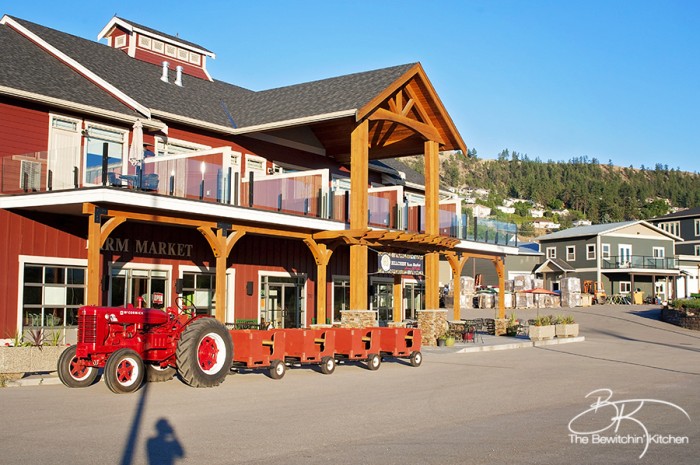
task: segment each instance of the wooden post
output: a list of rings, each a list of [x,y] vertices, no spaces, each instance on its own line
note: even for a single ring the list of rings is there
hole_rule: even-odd
[[[504,262],[502,257],[497,257],[493,259],[496,270],[498,276],[499,296],[499,305],[498,309],[499,313],[499,318],[504,320],[505,316],[505,269]]]
[[[439,146],[437,142],[431,141],[424,142],[425,160],[425,233],[429,235],[438,235],[439,231],[439,162],[438,154]],[[439,253],[432,252],[425,255],[426,309],[439,309]]]
[[[99,217],[96,217],[95,206],[90,203],[84,206],[84,213],[89,213],[88,226],[88,265],[86,305],[100,305],[101,276],[101,222]]]
[[[452,273],[453,287],[454,303],[453,301],[454,320],[461,320],[461,315],[460,297],[461,293],[461,280],[460,280],[462,271],[468,259],[468,256],[452,252],[445,255],[451,267]]]
[[[358,124],[351,134],[351,168],[350,229],[366,229],[368,224],[368,189],[368,158],[369,154],[368,121],[366,120]],[[367,281],[368,265],[368,255],[367,246],[362,244],[350,245],[350,310],[367,310],[368,285]]]
[[[393,292],[393,322],[401,322],[403,318],[402,319],[403,304],[402,281],[401,275],[394,275]]]
[[[216,236],[218,244],[218,250],[213,251],[216,257],[215,296],[215,318],[225,324],[226,314],[226,280],[227,260],[228,254],[226,253],[227,249],[227,238],[222,227],[216,230]]]
[[[308,238],[303,241],[311,251],[317,265],[316,288],[316,320],[317,324],[325,324],[327,317],[327,266],[330,260],[333,251],[327,248],[327,244],[318,243],[311,238]]]

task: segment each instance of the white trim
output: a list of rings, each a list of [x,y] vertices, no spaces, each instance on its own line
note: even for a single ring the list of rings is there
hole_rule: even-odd
[[[340,320],[336,321],[334,318],[335,296],[335,281],[347,281],[349,289],[349,282],[350,278],[349,275],[333,275],[331,279],[331,296],[330,315],[330,319],[332,323],[340,323]],[[329,312],[327,310],[327,319]],[[349,310],[345,309],[341,311]]]
[[[323,114],[291,119],[289,120],[284,120],[256,125],[234,130],[233,134],[246,134],[246,133],[287,127],[291,126],[308,124],[309,123],[318,122],[356,115],[357,109],[349,109]]]
[[[596,244],[586,244],[586,259],[590,261],[591,260],[596,260],[597,258]],[[592,251],[592,255],[591,257],[591,253]]]
[[[8,25],[60,60],[72,67],[81,74],[105,90],[110,93],[116,98],[141,113],[146,117],[151,118],[151,113],[148,108],[142,105],[96,74],[75,60],[54,47],[37,35],[27,29],[8,16],[4,16],[0,21],[0,24]]]
[[[128,167],[129,135],[130,130],[121,128],[87,120],[84,123],[84,127],[89,135],[90,128],[100,129],[106,131],[122,134],[122,152],[121,156],[122,164],[121,168],[123,173],[127,173]],[[83,186],[89,186],[100,185],[98,184],[91,184],[86,182],[88,171],[87,166],[88,144],[88,137],[85,141],[82,152],[81,181]]]
[[[658,258],[660,259],[665,258],[665,247],[652,246],[652,257],[654,258]],[[658,257],[655,253],[659,251],[660,251],[660,255]]]
[[[631,281],[620,281],[619,280],[618,285],[619,294],[624,295],[630,294],[632,292]],[[629,288],[629,290],[625,291],[624,292],[622,288],[623,284],[627,286],[624,286]]]
[[[610,259],[612,255],[611,254],[612,249],[611,248],[611,244],[609,243],[601,243],[601,251],[600,255],[602,259]],[[607,254],[606,256],[605,250],[607,246]]]
[[[697,219],[694,219],[694,236],[696,237],[700,236],[700,220],[699,218],[695,218]]]
[[[120,122],[125,122],[132,124],[141,118],[109,110],[101,109],[96,107],[47,96],[35,93],[4,86],[0,86],[0,94],[41,103],[55,106],[79,112],[82,112],[92,116],[99,116],[114,119]],[[150,119],[143,122],[145,127],[162,131],[167,133],[167,125],[161,122]]]
[[[137,270],[158,271],[166,271],[168,274],[166,285],[166,291],[167,295],[164,296],[164,306],[165,308],[169,307],[172,302],[173,296],[173,265],[156,263],[126,262],[113,261],[108,263],[107,274],[109,285],[107,299],[111,307],[113,298],[112,289],[112,279],[114,276],[112,272],[116,267],[120,270]],[[149,282],[151,278],[149,274]]]
[[[556,246],[554,247],[546,247],[545,252],[545,258],[548,259],[556,259],[557,257],[557,250]]]

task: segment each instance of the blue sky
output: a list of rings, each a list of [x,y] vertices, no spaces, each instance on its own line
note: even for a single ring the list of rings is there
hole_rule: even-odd
[[[25,2],[0,2],[0,14],[9,14],[93,40],[112,16],[117,15],[199,44],[216,53],[216,59],[208,63],[213,78],[256,90],[260,90],[400,64],[420,61],[469,148],[477,148],[479,158],[494,158],[504,148],[527,154],[531,158],[562,160],[585,156],[622,166],[653,167],[658,163],[687,171],[700,172],[700,0],[626,1],[463,0],[249,1],[146,2],[140,1],[99,2],[34,0]]]

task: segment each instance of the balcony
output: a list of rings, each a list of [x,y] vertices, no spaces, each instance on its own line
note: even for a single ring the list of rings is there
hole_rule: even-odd
[[[58,156],[47,151],[3,157],[0,166],[0,195],[30,193],[100,187],[126,190],[267,211],[332,220],[349,224],[350,191],[332,188],[329,170],[324,169],[272,174],[265,172],[249,172],[241,175],[239,160],[227,146],[197,152],[146,158],[135,166],[103,155],[98,161],[92,154],[85,169],[68,163],[52,163]],[[439,203],[439,234],[463,240],[507,246],[517,246],[517,229],[514,224],[482,219],[471,219],[462,214],[460,200],[447,198]],[[404,199],[403,186],[382,186],[368,189],[368,223],[370,227],[419,233],[425,233],[425,205],[408,205]],[[80,153],[75,147],[72,152]]]
[[[662,270],[674,270],[678,269],[678,259],[674,257],[662,258],[647,256],[631,255],[633,256],[610,256],[612,257],[602,259],[602,269],[614,269],[618,270],[631,269]]]

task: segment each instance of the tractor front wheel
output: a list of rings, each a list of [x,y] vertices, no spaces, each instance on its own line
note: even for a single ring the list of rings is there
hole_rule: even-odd
[[[143,361],[137,352],[132,349],[127,348],[123,348],[116,351],[108,357],[104,370],[104,377],[107,387],[113,392],[118,394],[134,392],[140,387],[143,381],[145,373],[145,369]]]
[[[71,388],[80,388],[90,386],[94,381],[98,374],[98,368],[87,364],[87,361],[76,358],[76,346],[72,345],[63,351],[57,363],[57,370],[59,378],[64,385]]]
[[[183,331],[177,346],[176,356],[178,372],[185,383],[193,387],[214,387],[224,381],[231,367],[233,351],[231,336],[225,326],[214,318],[200,318],[190,323]]]

